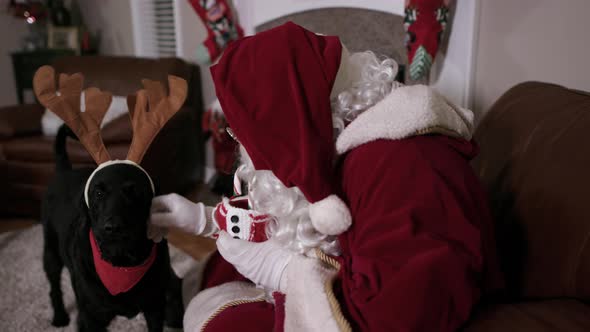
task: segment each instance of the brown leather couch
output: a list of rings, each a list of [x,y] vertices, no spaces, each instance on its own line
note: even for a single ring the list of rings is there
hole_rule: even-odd
[[[200,122],[202,110],[200,79],[198,68],[178,59],[143,59],[128,57],[90,56],[78,57],[77,56],[58,58],[53,64],[57,73],[69,73],[82,72],[85,77],[85,86],[94,86],[121,96],[135,93],[141,86],[141,79],[146,78],[166,83],[168,74],[179,76],[187,80],[189,84],[189,92],[185,105],[165,126],[152,144],[142,163],[144,167],[152,176],[160,193],[184,192],[190,189],[202,178],[204,153]],[[41,117],[43,113],[43,107],[39,105],[20,105],[0,109],[0,217],[25,217],[38,218],[41,199],[49,180],[54,176],[54,168],[53,137],[43,136],[41,130]],[[130,121],[128,116],[122,116],[107,124],[102,130],[102,137],[113,159],[125,159],[132,136]],[[94,162],[79,142],[69,139],[67,150],[74,167],[95,166]]]
[[[473,165],[487,187],[497,227],[498,247],[507,285],[502,304],[492,304],[478,311],[465,331],[590,331],[590,188],[590,147],[589,143],[590,119],[590,94],[546,83],[528,82],[513,87],[496,102],[478,127],[476,137],[482,150]]]

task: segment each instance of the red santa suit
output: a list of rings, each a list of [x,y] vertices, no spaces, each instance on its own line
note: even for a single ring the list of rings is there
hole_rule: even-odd
[[[478,147],[471,140],[473,117],[472,112],[453,105],[428,87],[419,85],[396,88],[382,100],[359,116],[333,142],[329,95],[339,71],[342,48],[337,37],[318,36],[292,23],[233,43],[212,71],[218,96],[231,128],[250,155],[257,170],[269,169],[287,186],[298,186],[315,208],[323,207],[313,218],[325,218],[323,222],[335,222],[349,211],[353,224],[329,228],[318,221],[319,229],[337,233],[342,254],[333,258],[318,250],[306,256],[296,255],[283,271],[289,281],[285,289],[274,294],[275,303],[269,303],[264,291],[242,276],[218,254],[213,255],[205,268],[200,291],[189,303],[185,316],[185,331],[224,331],[235,329],[249,331],[454,331],[466,322],[474,306],[485,292],[499,288],[501,283],[496,262],[491,218],[481,185],[468,164]],[[344,202],[348,210],[343,212],[331,201],[333,196]]]

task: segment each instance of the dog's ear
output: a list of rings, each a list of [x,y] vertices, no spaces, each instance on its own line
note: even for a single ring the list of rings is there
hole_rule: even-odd
[[[84,201],[84,197],[80,197],[80,199],[78,199],[78,219],[77,217],[78,225],[79,229],[82,230],[86,229],[91,226],[90,215],[88,209],[85,202]]]
[[[85,202],[83,193],[81,193],[77,199],[78,203],[77,210],[78,216],[77,221],[78,219],[78,227],[83,231],[88,231],[91,225],[91,221],[90,214],[88,207]]]

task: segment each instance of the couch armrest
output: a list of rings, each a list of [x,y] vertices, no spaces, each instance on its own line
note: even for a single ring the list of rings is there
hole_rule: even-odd
[[[496,223],[495,231],[499,256],[505,276],[509,300],[559,298],[576,298],[586,301],[590,300],[590,232],[590,208],[588,204],[588,192],[590,155],[587,151],[587,139],[590,126],[590,94],[553,84],[537,82],[525,82],[512,87],[497,100],[482,120],[475,133],[475,139],[480,145],[480,153],[473,163],[474,168],[486,187],[490,201],[490,207]]]
[[[30,104],[28,105],[17,105],[0,108],[0,139],[8,138],[27,135],[40,134],[42,130],[41,127],[41,120],[44,110],[43,106],[36,104]]]

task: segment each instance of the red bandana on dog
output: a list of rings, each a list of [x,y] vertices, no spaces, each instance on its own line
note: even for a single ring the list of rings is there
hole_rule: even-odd
[[[135,286],[142,278],[154,262],[156,257],[156,244],[153,246],[150,254],[146,261],[140,265],[131,267],[116,267],[102,259],[100,251],[98,247],[92,230],[90,230],[89,234],[95,268],[96,271],[103,284],[107,289],[111,295],[115,295],[126,292]]]

